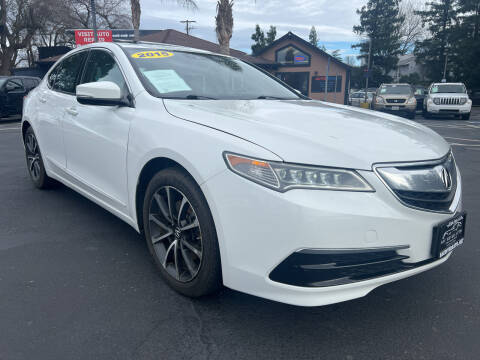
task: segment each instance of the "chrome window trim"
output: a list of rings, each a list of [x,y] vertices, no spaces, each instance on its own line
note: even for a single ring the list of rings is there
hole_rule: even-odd
[[[392,195],[403,205],[410,208],[421,211],[433,213],[446,214],[453,214],[459,209],[457,209],[460,203],[460,196],[462,191],[461,178],[460,172],[455,160],[453,153],[450,149],[447,154],[442,157],[438,159],[422,161],[412,162],[377,163],[373,164],[372,168],[374,172],[379,179],[385,186]],[[417,166],[438,165],[443,163],[451,154],[456,168],[457,184],[455,194],[451,204],[447,211],[442,211],[432,210],[414,206],[407,203],[402,200],[388,184],[383,178],[377,170],[378,168],[391,167],[402,167]]]

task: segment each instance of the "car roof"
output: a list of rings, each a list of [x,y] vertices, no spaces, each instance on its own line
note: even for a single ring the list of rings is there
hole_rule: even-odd
[[[209,54],[229,57],[225,55],[195,48],[169,44],[164,43],[152,42],[140,41],[136,42],[132,41],[116,41],[114,42],[103,42],[90,44],[82,46],[76,49],[82,49],[103,47],[104,48],[111,49],[115,47],[120,47],[126,49],[135,49],[156,50],[163,49],[161,50],[181,51],[195,53],[205,54]]]
[[[410,84],[406,83],[383,83],[385,84],[381,84],[381,86],[411,86]]]

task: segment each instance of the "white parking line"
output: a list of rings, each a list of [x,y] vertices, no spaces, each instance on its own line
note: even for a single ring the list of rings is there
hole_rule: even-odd
[[[480,142],[480,139],[469,139],[461,138],[451,137],[445,136],[443,137],[447,139],[460,140],[465,141]]]
[[[0,131],[14,130],[18,130],[21,128],[19,127],[6,128],[0,127]]]

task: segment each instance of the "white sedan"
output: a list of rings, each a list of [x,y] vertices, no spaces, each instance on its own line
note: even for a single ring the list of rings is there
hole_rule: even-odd
[[[304,98],[271,75],[235,58],[188,48],[147,43],[102,43],[82,47],[69,52],[53,66],[40,85],[25,99],[22,128],[29,174],[36,187],[45,188],[60,182],[72,188],[119,217],[145,236],[148,246],[164,280],[177,291],[188,296],[200,296],[213,292],[223,285],[244,292],[286,303],[308,306],[324,305],[364,296],[377,286],[425,271],[446,261],[454,248],[463,242],[466,215],[462,211],[460,174],[447,142],[430,129],[398,117]]]

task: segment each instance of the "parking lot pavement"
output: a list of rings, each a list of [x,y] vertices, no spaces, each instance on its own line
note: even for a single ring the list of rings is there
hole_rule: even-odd
[[[477,111],[470,121],[454,120],[417,120],[438,132],[452,144],[464,180],[464,206],[468,213],[466,241],[445,264],[418,276],[380,287],[364,298],[324,307],[306,308],[290,306],[261,299],[226,289],[215,297],[193,300],[177,295],[163,283],[150,259],[147,248],[140,236],[125,223],[64,186],[52,191],[35,190],[27,176],[17,123],[1,123],[0,129],[0,359],[314,359],[477,359],[480,353],[480,244],[478,240],[480,233],[480,119]]]

